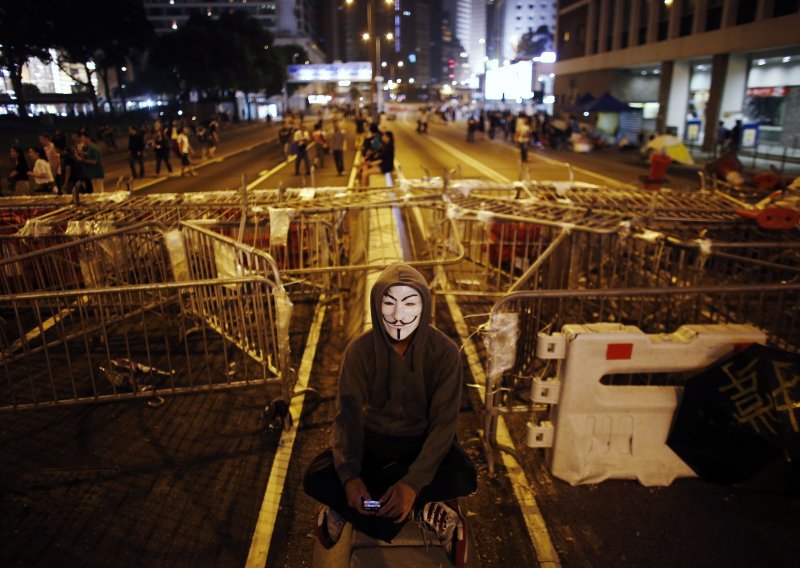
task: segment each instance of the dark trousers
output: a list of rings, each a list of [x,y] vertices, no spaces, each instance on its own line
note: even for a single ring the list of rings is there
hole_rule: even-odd
[[[311,497],[334,510],[352,524],[354,528],[374,538],[389,542],[400,532],[404,523],[396,524],[393,519],[361,514],[348,505],[345,490],[335,470],[332,451],[330,447],[317,456],[308,467],[304,475],[304,491]],[[373,499],[380,499],[387,489],[405,475],[422,447],[424,437],[405,438],[378,434],[366,431],[361,475]],[[437,470],[432,482],[421,490],[414,504],[415,510],[426,503],[452,500],[475,492],[477,488],[477,475],[473,464],[458,444],[454,443]]]
[[[519,145],[520,153],[520,157],[522,162],[527,162],[528,150],[528,142],[521,142],[517,145]]]
[[[159,154],[155,154],[156,166],[156,172],[157,176],[160,172],[161,164],[163,162],[170,173],[172,172],[172,168],[169,159],[169,154]]]
[[[132,177],[136,178],[137,174],[135,169],[135,165],[138,164],[138,177],[143,179],[144,175],[144,159],[142,153],[130,153],[129,160],[129,164],[131,171]]]
[[[338,175],[344,172],[344,167],[343,150],[333,150],[333,157],[335,164]]]
[[[295,169],[295,175],[299,175],[300,163],[302,160],[305,164],[305,171],[306,175],[310,175],[310,163],[308,154],[304,150],[304,152],[296,154]]]

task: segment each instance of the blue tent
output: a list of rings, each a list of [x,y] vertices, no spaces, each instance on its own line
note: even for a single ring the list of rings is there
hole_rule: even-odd
[[[583,104],[581,109],[575,109],[583,112],[622,112],[634,110],[628,104],[621,101],[612,96],[609,92],[605,92],[604,94],[588,103],[584,105]]]

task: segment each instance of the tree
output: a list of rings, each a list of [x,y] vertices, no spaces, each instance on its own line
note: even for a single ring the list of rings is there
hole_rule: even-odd
[[[26,91],[23,87],[22,71],[29,58],[37,58],[43,61],[50,61],[49,47],[53,21],[41,17],[41,13],[47,13],[53,3],[49,0],[44,0],[38,4],[36,10],[32,9],[29,0],[4,0],[0,5],[0,67],[8,69],[16,98],[19,117],[27,119]]]
[[[285,70],[278,52],[274,47],[272,35],[261,27],[258,21],[242,12],[234,10],[221,13],[218,20],[199,14],[193,14],[177,31],[161,36],[150,51],[147,68],[144,75],[148,83],[158,90],[177,94],[186,99],[190,91],[201,91],[205,98],[232,101],[236,107],[236,91],[248,93],[262,91],[270,94],[279,92],[285,80]]]
[[[229,68],[231,72],[230,85],[234,91],[239,90],[244,92],[247,101],[248,119],[253,119],[249,114],[249,93],[263,91],[268,94],[279,93],[285,80],[285,68],[281,66],[279,58],[272,46],[273,36],[263,28],[259,22],[240,11],[225,12],[220,16],[219,23],[224,35],[230,38],[228,45],[231,51],[232,64]]]
[[[59,52],[57,61],[60,68],[84,88],[90,97],[94,112],[98,112],[97,96],[93,82],[94,75],[99,72],[107,87],[108,70],[122,65],[134,48],[145,48],[151,30],[140,0],[72,0],[68,2],[57,2],[52,17],[58,24],[52,39]],[[83,73],[76,72],[76,68],[82,69]]]
[[[115,0],[114,10],[116,15],[113,20],[112,33],[102,35],[99,39],[100,49],[95,58],[98,74],[102,79],[107,97],[111,98],[108,78],[110,69],[115,70],[123,107],[125,110],[125,92],[123,88],[122,67],[139,52],[144,50],[151,41],[153,33],[151,24],[146,17],[143,5],[140,0]]]

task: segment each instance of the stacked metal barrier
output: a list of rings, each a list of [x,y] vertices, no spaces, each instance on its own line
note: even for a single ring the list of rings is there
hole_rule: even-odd
[[[274,338],[280,302],[271,304],[275,292],[284,289],[292,298],[344,295],[351,279],[401,258],[421,268],[434,269],[433,292],[460,296],[468,311],[492,312],[485,330],[490,348],[483,353],[487,367],[485,443],[490,455],[497,449],[496,422],[500,414],[541,412],[531,397],[532,380],[547,373],[535,353],[537,334],[571,323],[610,321],[639,326],[646,333],[668,333],[687,323],[752,323],[764,327],[771,342],[796,350],[800,239],[797,232],[769,233],[737,217],[734,202],[720,193],[657,192],[565,182],[490,183],[478,180],[403,181],[398,188],[355,192],[334,188],[149,196],[68,206],[41,216],[29,231],[0,240],[18,258],[40,258],[35,269],[15,261],[0,265],[4,276],[1,300],[12,306],[28,293],[45,294],[49,309],[25,305],[29,326],[2,339],[4,347],[26,343],[29,332],[40,342],[66,321],[82,320],[84,304],[95,306],[117,294],[135,292],[138,305],[111,318],[113,325],[87,318],[85,337],[101,337],[99,345],[115,343],[106,334],[136,317],[141,332],[151,329],[158,313],[175,313],[182,329],[199,328],[198,355],[179,336],[160,335],[159,343],[171,346],[145,358],[144,367],[166,370],[167,390],[193,389],[199,382],[192,359],[199,357],[202,369],[217,369],[201,388],[212,388],[269,377],[288,377],[288,351]],[[169,237],[184,242],[185,259],[157,252],[160,237],[137,249],[128,233],[97,234],[145,221],[160,223]],[[105,259],[101,244],[130,251],[131,258],[147,258],[147,269],[125,273],[108,269],[120,260]],[[376,247],[385,257],[367,258],[365,244],[382,238],[389,230],[404,233],[399,249]],[[73,400],[121,395],[109,382],[92,378],[93,387]],[[638,376],[612,379],[629,385],[681,380]],[[119,372],[110,366],[112,360],[134,360],[136,348],[103,360],[105,373]],[[6,375],[12,361],[35,352],[16,349],[3,356]],[[177,365],[164,360],[175,345],[182,345],[186,354]],[[498,343],[513,321],[513,353]],[[147,346],[154,332],[124,342]],[[82,240],[83,257],[72,244],[77,235],[94,235]],[[40,398],[30,404],[68,400],[54,395]],[[57,253],[46,262],[42,247]],[[91,279],[93,264],[104,279]],[[80,291],[52,285],[74,283]],[[3,406],[24,405],[19,394],[15,400]],[[48,363],[49,383],[58,384]],[[118,299],[126,307],[136,302]],[[214,341],[229,348],[212,348]]]
[[[487,195],[450,196],[451,209],[456,206],[466,261],[447,271],[446,292],[474,298],[497,296],[485,331],[489,348],[484,357],[487,365],[485,443],[493,468],[498,416],[511,413],[535,413],[538,408],[531,396],[534,380],[547,375],[546,361],[535,358],[537,334],[556,331],[568,323],[615,322],[637,326],[647,333],[668,333],[687,323],[750,323],[764,327],[770,342],[792,350],[800,349],[797,326],[800,315],[800,251],[797,231],[770,235],[738,218],[723,196],[703,193],[687,207],[678,206],[690,196],[658,196],[613,188],[565,188],[556,184],[519,184],[513,199],[493,199]],[[636,376],[611,378],[609,384],[653,385],[655,381],[681,381],[679,377]]]
[[[267,254],[187,223],[169,234],[150,222],[73,240],[0,260],[0,410],[114,400],[280,382],[285,395],[290,392],[288,327],[291,310],[273,260]]]

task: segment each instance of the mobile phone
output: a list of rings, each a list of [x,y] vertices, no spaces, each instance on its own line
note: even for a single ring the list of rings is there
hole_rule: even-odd
[[[381,502],[376,500],[364,500],[362,503],[362,507],[366,510],[375,511],[381,509]]]

